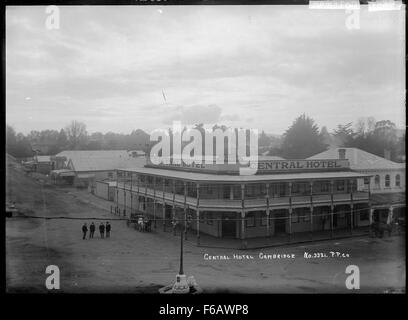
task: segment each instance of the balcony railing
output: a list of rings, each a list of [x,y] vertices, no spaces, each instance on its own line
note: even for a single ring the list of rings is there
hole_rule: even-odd
[[[231,208],[242,209],[242,203],[241,199],[216,199],[200,198],[200,207],[207,208]],[[173,193],[169,192],[164,192],[160,190],[156,190],[149,188],[141,187],[139,190],[139,195],[146,195],[151,198],[155,197],[160,203],[163,198],[163,194],[166,202],[173,202]],[[258,198],[245,199],[244,204],[245,208],[253,208],[260,207],[265,208],[267,204],[265,196]],[[312,199],[313,205],[323,204],[330,205],[331,201],[331,194],[313,194]],[[295,206],[303,205],[307,206],[310,205],[311,197],[306,195],[292,195],[292,205]],[[270,197],[269,200],[270,207],[286,205],[289,206],[290,198],[289,196],[284,196],[280,197]],[[333,193],[333,200],[334,204],[341,202],[351,202],[351,197],[350,193]],[[368,192],[357,191],[353,193],[353,202],[366,201],[370,198]],[[188,196],[186,198],[186,204],[190,206],[195,206],[197,202],[197,198]],[[179,194],[175,194],[174,199],[177,204],[184,204],[184,195]],[[130,191],[132,187],[128,184],[118,183],[118,188]],[[137,192],[137,188],[133,187],[133,192]]]

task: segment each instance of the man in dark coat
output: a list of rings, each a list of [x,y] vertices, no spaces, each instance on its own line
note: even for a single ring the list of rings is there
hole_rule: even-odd
[[[106,238],[109,238],[110,236],[111,226],[109,222],[106,222],[106,229],[105,227],[106,231]]]
[[[86,239],[86,235],[88,230],[87,223],[84,223],[83,227],[82,225],[83,239]]]
[[[101,222],[99,226],[99,229],[101,238],[104,238],[105,227],[103,223]]]
[[[93,238],[93,237],[95,230],[95,225],[93,221],[90,226],[90,234],[89,238]]]

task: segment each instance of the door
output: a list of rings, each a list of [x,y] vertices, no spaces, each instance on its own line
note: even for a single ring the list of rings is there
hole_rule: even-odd
[[[286,227],[287,217],[286,210],[278,210],[280,211],[276,211],[275,216],[275,234],[279,234],[286,233]]]
[[[223,215],[222,224],[222,237],[231,237],[235,238],[236,236],[236,224],[235,215],[231,214],[225,214]]]

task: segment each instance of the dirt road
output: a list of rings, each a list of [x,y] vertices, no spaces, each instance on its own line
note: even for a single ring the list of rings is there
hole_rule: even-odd
[[[157,293],[157,289],[173,282],[179,267],[179,240],[170,233],[142,233],[126,226],[126,221],[112,221],[112,238],[101,240],[96,232],[96,238],[82,240],[81,227],[84,221],[69,219],[39,219],[14,217],[6,220],[6,267],[8,292],[46,292],[45,281],[47,276],[44,271],[48,265],[57,265],[60,269],[62,292],[112,292]],[[193,274],[205,292],[283,292],[304,293],[327,292],[350,292],[345,285],[347,266],[352,264],[360,267],[361,283],[359,292],[383,292],[390,288],[405,289],[405,241],[400,236],[382,239],[351,239],[316,243],[311,245],[248,251],[202,248],[187,242],[185,249],[184,268],[187,275]],[[95,205],[85,200],[89,195],[82,197],[71,190],[45,186],[17,169],[9,168],[7,174],[7,198],[15,201],[22,214],[51,217],[64,216],[71,218],[116,218],[103,208],[100,201]],[[348,253],[349,257],[333,257],[305,259],[303,253],[330,252]],[[281,253],[294,254],[295,259],[260,259],[260,253],[264,255]],[[207,256],[216,257],[229,257],[229,260],[207,260]],[[242,259],[237,259],[241,255],[247,255]]]

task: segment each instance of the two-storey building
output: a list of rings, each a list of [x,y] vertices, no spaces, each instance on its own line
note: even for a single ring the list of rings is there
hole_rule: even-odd
[[[117,170],[117,187],[115,197],[116,205],[124,215],[142,211],[154,220],[154,225],[165,229],[172,226],[173,221],[186,221],[190,229],[195,230],[198,245],[200,242],[200,234],[204,233],[216,237],[230,237],[243,240],[256,237],[276,237],[285,235],[291,238],[300,233],[320,234],[324,233],[330,237],[338,230],[349,230],[369,226],[369,201],[370,189],[361,181],[369,175],[350,171],[349,160],[341,159],[320,159],[316,160],[261,160],[257,162],[257,173],[252,175],[239,175],[239,164],[230,164],[154,165],[149,162],[142,168]]]

